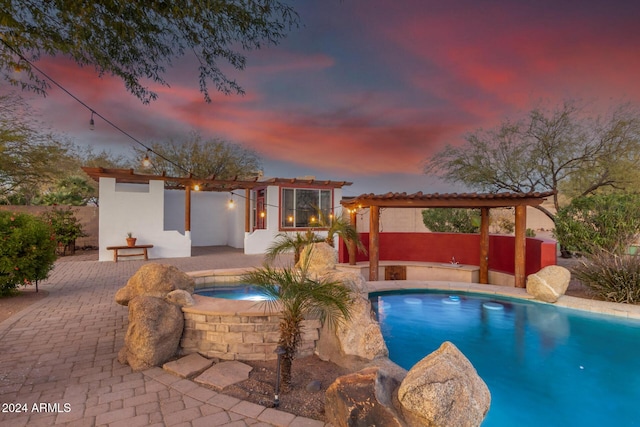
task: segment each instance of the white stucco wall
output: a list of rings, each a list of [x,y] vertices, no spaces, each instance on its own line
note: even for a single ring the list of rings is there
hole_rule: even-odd
[[[106,249],[107,246],[121,246],[126,245],[127,232],[132,232],[137,239],[137,244],[151,244],[155,246],[148,252],[149,258],[188,257],[191,253],[191,242],[189,238],[174,230],[165,230],[164,223],[164,181],[152,181],[148,184],[116,184],[115,178],[103,178],[100,181],[99,193],[100,201],[99,230],[99,261],[113,261],[113,252]]]

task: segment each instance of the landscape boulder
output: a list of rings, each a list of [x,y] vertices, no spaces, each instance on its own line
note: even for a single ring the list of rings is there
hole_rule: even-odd
[[[395,379],[379,367],[369,367],[358,372],[339,377],[330,385],[325,393],[325,412],[328,422],[335,427],[367,427],[374,426],[397,427],[404,426],[392,404],[392,394],[398,383]]]
[[[172,291],[166,295],[164,299],[168,302],[172,303],[180,307],[186,307],[194,305],[195,303],[194,299],[191,293],[182,289],[177,289]]]
[[[337,262],[337,254],[335,249],[325,242],[309,244],[301,251],[299,263],[297,265],[300,269],[303,265],[307,267],[307,272],[311,274],[322,274],[330,270],[335,270]]]
[[[195,284],[194,280],[189,276],[174,266],[155,263],[149,263],[144,265],[130,278],[125,286],[117,291],[115,297],[116,303],[127,306],[132,299],[142,295],[160,298],[164,298],[171,292],[178,289],[184,290],[191,294],[194,292]]]
[[[173,357],[177,352],[184,325],[183,313],[178,306],[163,299],[151,296],[137,296],[129,301],[129,325],[125,337],[125,344],[118,354],[119,363],[130,365],[135,372],[155,366],[159,366]]]
[[[466,357],[451,342],[444,342],[439,349],[427,356],[410,369],[397,391],[398,405],[406,424],[411,427],[422,426],[479,426],[483,421],[489,409],[491,398],[489,389]]]
[[[563,267],[555,265],[551,265],[543,268],[538,272],[527,277],[526,290],[528,294],[541,301],[552,303],[556,302],[560,296],[564,295],[569,285],[571,274],[569,270]]]

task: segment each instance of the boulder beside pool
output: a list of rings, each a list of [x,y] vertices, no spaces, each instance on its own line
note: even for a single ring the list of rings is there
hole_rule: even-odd
[[[551,265],[543,268],[536,273],[532,274],[527,277],[526,289],[527,293],[531,295],[538,300],[550,303],[554,303],[558,300],[560,296],[564,295],[569,285],[571,274],[569,270],[563,267],[555,265]]]
[[[121,305],[127,306],[132,299],[138,296],[151,296],[159,298],[164,298],[171,292],[179,289],[184,290],[191,294],[194,292],[195,284],[194,280],[189,276],[174,266],[164,264],[150,263],[142,266],[138,270],[127,282],[125,286],[117,291],[115,298],[116,302]]]
[[[138,296],[129,302],[129,325],[125,337],[125,344],[118,354],[118,361],[123,364],[129,364],[134,371],[140,371],[155,366],[159,366],[173,357],[176,353],[182,333],[184,324],[183,313],[177,305],[167,302],[162,299],[150,296]]]
[[[407,425],[411,427],[420,426],[480,426],[490,408],[491,396],[488,388],[468,359],[451,342],[444,342],[439,349],[424,358],[411,368],[398,388],[397,397],[400,409]]]

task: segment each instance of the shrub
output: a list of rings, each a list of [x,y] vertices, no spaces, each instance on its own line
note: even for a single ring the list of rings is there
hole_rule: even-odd
[[[448,209],[435,208],[431,209],[426,209],[422,211],[423,221],[424,225],[433,232],[468,233],[478,233],[480,226],[480,215],[477,209]]]
[[[640,195],[634,194],[609,194],[581,197],[572,200],[571,204],[559,211],[556,217],[554,234],[564,249],[585,254],[594,253],[600,249],[610,252],[623,253],[640,232]]]
[[[62,255],[66,254],[68,248],[72,254],[75,248],[75,239],[86,236],[79,221],[70,207],[64,208],[53,207],[50,211],[43,213],[41,217],[47,223],[48,223],[53,231],[57,245],[62,249]]]
[[[31,215],[7,212],[0,212],[0,297],[12,294],[19,285],[27,285],[45,279],[53,267],[56,257],[55,252],[56,242],[51,230],[47,224],[40,219]]]
[[[636,304],[640,303],[640,257],[632,255],[622,255],[604,251],[597,251],[574,268],[574,275],[597,296],[609,301],[623,303]]]

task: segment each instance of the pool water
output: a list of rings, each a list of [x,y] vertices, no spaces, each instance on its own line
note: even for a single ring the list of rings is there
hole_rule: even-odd
[[[198,289],[194,292],[199,295],[218,298],[237,300],[262,301],[270,299],[261,292],[259,288],[254,285],[243,283],[239,283],[237,284],[211,287],[207,288]]]
[[[421,291],[401,293],[379,293],[371,296],[392,360],[407,370],[446,341],[454,343],[471,362],[489,388],[492,400],[490,410],[482,426],[640,426],[640,321],[621,319],[525,301],[463,294],[447,294]]]

